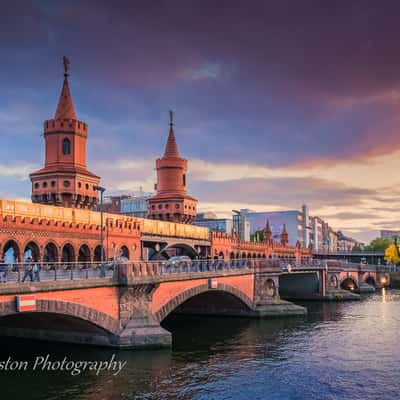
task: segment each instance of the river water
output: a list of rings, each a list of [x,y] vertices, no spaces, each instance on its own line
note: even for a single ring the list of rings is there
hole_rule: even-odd
[[[90,360],[94,361],[107,360],[114,354],[117,360],[128,362],[116,377],[110,372],[103,372],[98,375],[93,371],[87,371],[75,376],[65,371],[45,371],[28,369],[10,372],[0,371],[0,399],[79,399],[83,400],[152,399],[247,399],[294,400],[306,399],[399,400],[400,394],[400,291],[383,291],[364,297],[362,301],[342,303],[308,303],[309,317],[286,320],[250,320],[230,318],[188,317],[171,317],[165,327],[173,332],[174,343],[172,350],[154,351],[123,351],[117,352],[104,349],[60,344],[48,344],[41,342],[4,339],[0,342],[0,361],[12,356],[12,360],[28,360],[31,364],[37,356],[49,354],[52,360]]]

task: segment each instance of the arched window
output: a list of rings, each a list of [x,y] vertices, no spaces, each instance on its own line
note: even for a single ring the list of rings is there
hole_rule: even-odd
[[[63,141],[62,149],[63,155],[67,155],[71,154],[71,143],[69,139],[67,138],[66,137]]]

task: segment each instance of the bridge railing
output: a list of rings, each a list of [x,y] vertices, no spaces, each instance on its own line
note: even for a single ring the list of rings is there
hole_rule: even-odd
[[[11,282],[41,282],[73,280],[102,279],[114,277],[121,262],[116,260],[108,262],[66,262],[58,263],[54,262],[48,263],[24,263],[0,264],[0,284]],[[121,263],[130,268],[134,277],[155,276],[193,273],[239,269],[253,269],[258,261],[250,259],[220,260],[199,259],[197,260],[175,262],[163,261],[124,261]]]
[[[167,261],[142,261],[127,263],[132,270],[134,276],[142,276],[151,275],[149,276],[192,273],[196,273],[227,270],[238,269],[251,269],[255,267],[256,261],[249,259],[223,260],[219,260],[197,259],[199,260],[183,261],[171,263]]]
[[[33,263],[22,263],[0,264],[0,284],[10,282],[32,282],[66,280],[98,279],[109,278],[113,276],[116,264],[112,262],[66,262],[58,263],[54,262],[44,263]]]
[[[344,270],[358,271],[360,269],[364,272],[390,272],[394,270],[394,266],[384,265],[377,265],[361,263],[343,262],[342,260],[320,259],[313,259],[311,261],[297,265],[295,263],[289,262],[285,260],[280,261],[280,264],[283,271],[293,270],[316,269],[329,269],[338,268]]]

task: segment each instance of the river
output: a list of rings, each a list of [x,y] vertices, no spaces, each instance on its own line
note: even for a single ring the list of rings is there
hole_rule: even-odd
[[[75,376],[65,371],[22,370],[10,372],[0,371],[1,399],[32,400],[69,399],[92,400],[143,399],[205,399],[334,400],[338,399],[395,400],[400,399],[400,290],[383,290],[365,297],[361,301],[342,303],[307,303],[309,317],[286,320],[250,320],[230,318],[190,317],[174,316],[167,321],[165,327],[173,332],[173,349],[158,351],[115,351],[99,348],[9,339],[1,339],[0,359],[27,360],[32,364],[37,356],[49,354],[52,360],[89,360],[93,361],[108,360],[114,354],[119,361],[126,361],[126,365],[116,377],[110,372],[103,372],[98,375],[93,371],[87,371]]]

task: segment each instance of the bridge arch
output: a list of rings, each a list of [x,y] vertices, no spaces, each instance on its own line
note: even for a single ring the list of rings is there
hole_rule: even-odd
[[[102,252],[103,254],[103,260],[105,260],[106,259],[105,254],[105,250],[104,246],[102,247],[101,245],[97,245],[94,250],[93,257],[94,262],[100,262],[102,259]]]
[[[180,242],[176,243],[170,244],[163,248],[162,252],[165,252],[170,249],[179,249],[180,254],[176,254],[179,255],[184,255],[189,257],[193,259],[197,258],[198,254],[195,248],[192,246],[188,244],[184,243],[178,243]]]
[[[350,276],[349,276],[347,277],[346,277],[342,280],[340,285],[341,289],[352,291],[354,291],[358,289],[358,285],[354,278]]]
[[[41,254],[39,245],[38,245],[35,241],[31,240],[26,242],[23,246],[23,257],[25,261],[30,255],[32,257],[33,261],[39,261],[41,258]]]
[[[226,284],[218,283],[216,288],[210,289],[209,284],[202,284],[198,286],[193,287],[184,291],[180,293],[170,300],[159,309],[155,313],[156,319],[160,322],[166,318],[170,314],[180,306],[191,299],[203,294],[208,293],[216,293],[223,294],[231,296],[242,304],[242,306],[248,310],[253,310],[253,305],[251,299],[241,291],[233,286]]]
[[[114,334],[118,334],[120,327],[119,321],[109,315],[97,310],[80,304],[70,302],[55,300],[42,300],[38,299],[36,302],[36,311],[32,312],[27,312],[21,313],[17,312],[15,301],[3,302],[0,311],[0,326],[4,317],[29,315],[52,314],[71,317],[84,321],[99,328],[108,333]]]
[[[9,260],[11,259],[12,263],[13,262],[21,261],[20,258],[21,253],[20,246],[17,240],[13,238],[8,238],[10,239],[6,239],[2,248],[2,257],[4,257],[8,256]]]
[[[90,262],[91,260],[91,253],[90,248],[87,243],[83,243],[80,247],[78,253],[78,262]]]
[[[58,247],[56,243],[52,241],[48,241],[44,246],[43,251],[43,261],[46,262],[57,262],[58,260],[58,254],[59,252]]]
[[[125,258],[129,260],[130,258],[130,254],[128,246],[124,245],[123,244],[120,248],[119,252],[119,256],[125,257]]]
[[[61,255],[61,261],[66,263],[69,262],[75,262],[76,252],[75,248],[71,243],[67,242],[62,246]]]
[[[371,275],[368,275],[365,279],[365,283],[366,283],[374,287],[376,287],[376,282],[375,278]]]

